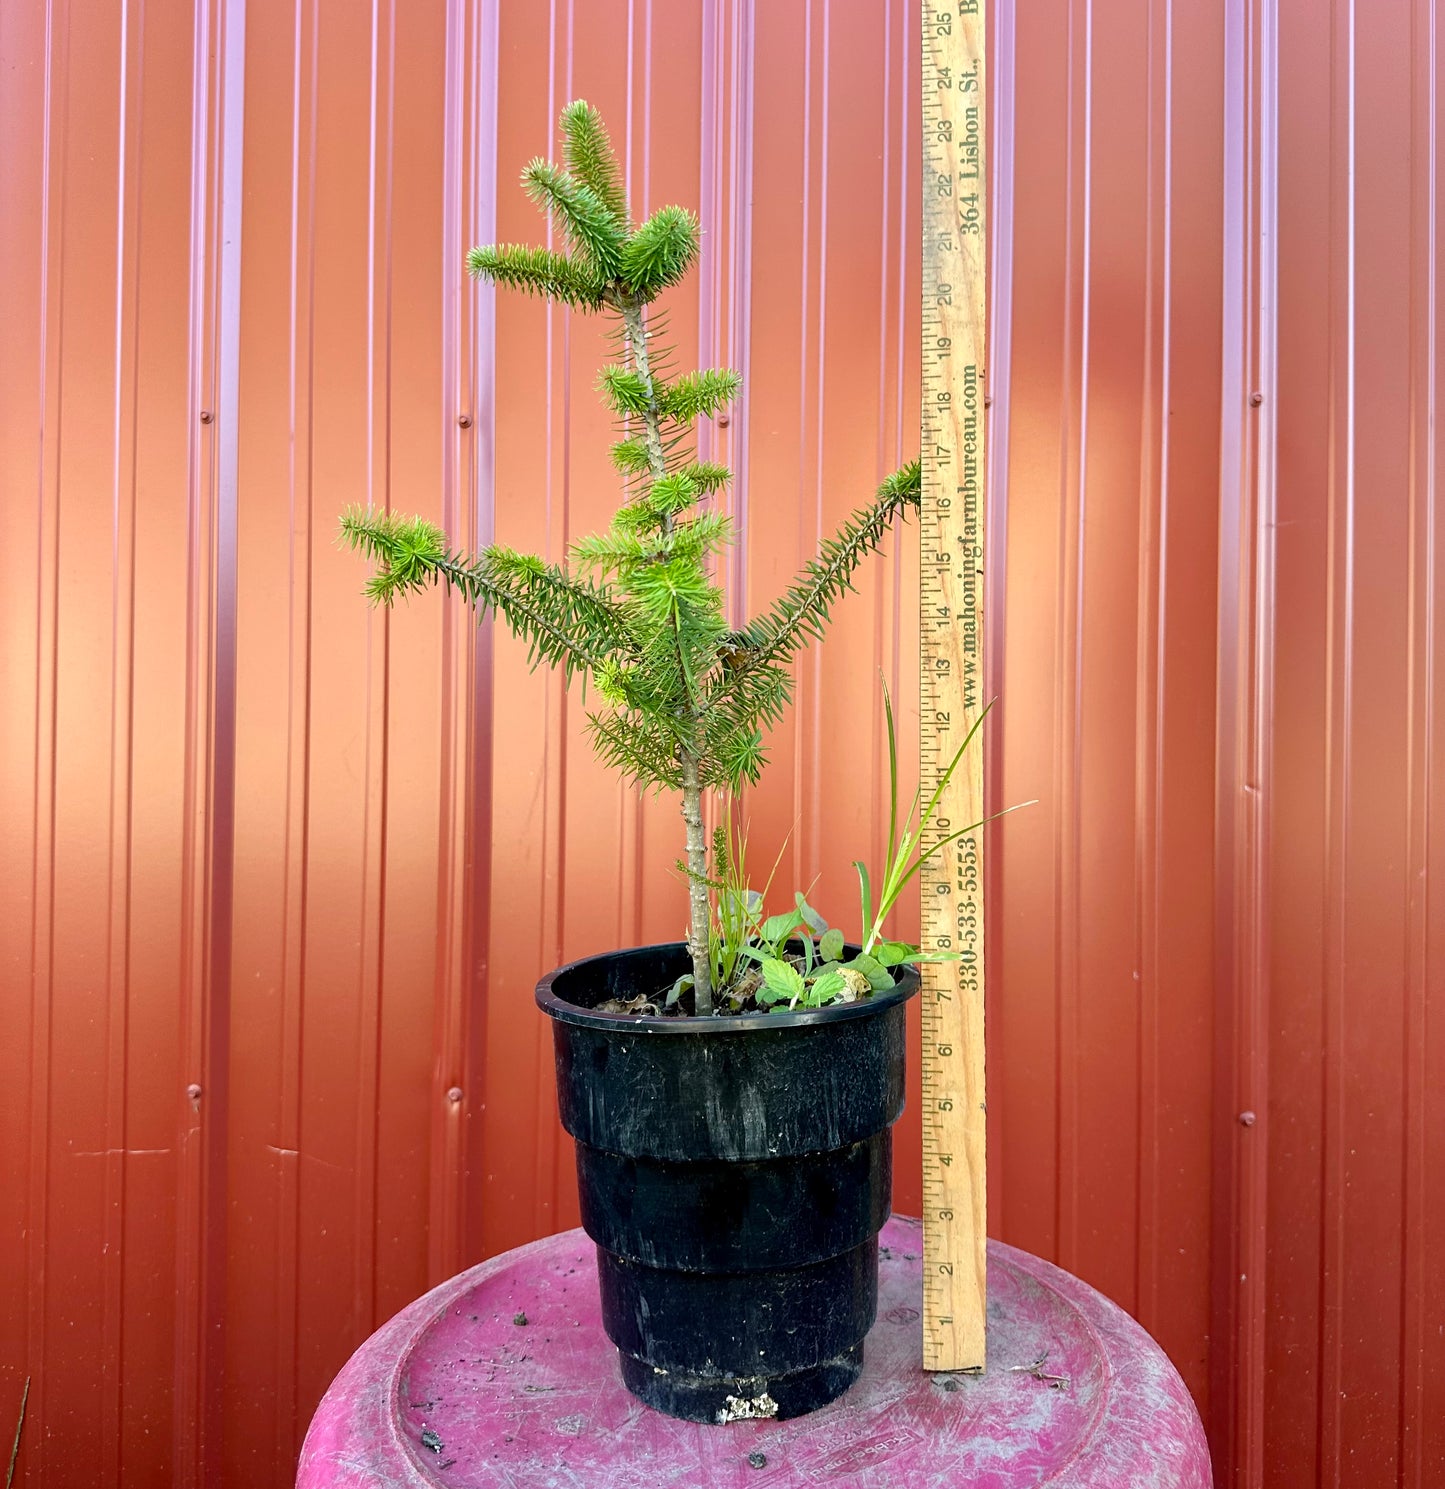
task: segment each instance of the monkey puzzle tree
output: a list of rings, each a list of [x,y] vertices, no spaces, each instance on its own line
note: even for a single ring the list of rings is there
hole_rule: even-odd
[[[713,560],[733,536],[731,518],[709,503],[732,479],[727,467],[697,459],[691,441],[696,420],[715,415],[738,394],[741,379],[729,369],[672,373],[671,355],[648,330],[657,297],[684,278],[699,251],[699,220],[684,208],[666,205],[636,226],[629,215],[611,142],[596,109],[578,100],[561,113],[565,168],[538,158],[521,175],[526,192],[553,220],[567,251],[515,245],[478,247],[467,256],[471,274],[585,312],[614,316],[618,359],[599,372],[598,392],[622,425],[610,453],[622,480],[623,499],[608,530],[573,543],[570,568],[495,545],[471,556],[453,553],[442,530],[421,519],[353,508],[342,517],[343,538],[377,564],[366,590],[379,603],[439,582],[453,587],[481,615],[494,611],[529,645],[530,659],[591,680],[598,701],[587,720],[599,757],[641,786],[681,792],[690,911],[688,938],[696,1013],[713,1011],[709,960],[710,886],[702,795],[710,788],[732,791],[757,779],[765,759],[763,730],[778,719],[792,696],[794,655],[823,632],[832,604],[847,589],[862,558],[877,549],[896,517],[920,502],[919,467],[913,462],[885,480],[872,503],[856,511],[772,607],[738,630],[728,628]]]

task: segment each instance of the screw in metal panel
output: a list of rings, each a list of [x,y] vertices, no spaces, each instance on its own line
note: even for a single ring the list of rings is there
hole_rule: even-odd
[[[462,414],[458,416],[457,422],[460,427],[464,429],[470,427],[472,422],[471,416],[467,414]]]
[[[213,414],[211,410],[207,409],[202,409],[199,416],[200,420],[203,424],[210,424],[213,420]]]
[[[186,1096],[193,1102],[198,1102],[202,1095],[202,1086],[196,1083],[190,1083],[186,1089]]]
[[[1250,395],[1250,402],[1251,406],[1256,407],[1260,406],[1263,401],[1263,396],[1262,392],[1256,391]]]
[[[446,1093],[447,1100],[453,1104],[461,1103],[464,1094],[461,1088],[457,1086],[452,1086]]]
[[[1248,1127],[1252,1127],[1256,1121],[1256,1114],[1251,1110],[1247,1110],[1240,1113],[1238,1119],[1241,1126]]]
[[[719,427],[728,427],[730,423],[730,415],[726,413],[720,413],[717,418],[717,423]]]

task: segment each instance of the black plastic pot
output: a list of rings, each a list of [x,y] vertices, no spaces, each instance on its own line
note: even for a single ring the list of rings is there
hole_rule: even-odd
[[[644,1402],[672,1416],[707,1422],[800,1415],[834,1400],[857,1378],[877,1299],[877,1235],[891,1208],[891,1125],[903,1109],[905,1002],[919,986],[914,970],[899,967],[897,987],[863,1001],[817,1011],[706,1018],[641,1017],[594,1012],[603,1001],[662,993],[691,964],[677,943],[612,953],[564,966],[538,983],[537,1003],[552,1019],[562,1125],[575,1138],[582,1221],[598,1248],[603,1323],[619,1352],[624,1382]]]

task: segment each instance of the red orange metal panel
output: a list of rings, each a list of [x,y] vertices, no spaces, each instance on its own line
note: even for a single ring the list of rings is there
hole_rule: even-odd
[[[1264,1292],[1258,1303],[1265,1380],[1257,1443],[1266,1482],[1281,1471],[1341,1484],[1431,1483],[1445,1464],[1437,1414],[1423,1407],[1422,1384],[1441,1343],[1423,1338],[1421,1320],[1440,1316],[1440,1286],[1421,1267],[1431,1187],[1423,1161],[1440,1116],[1428,1106],[1428,1070],[1438,1079],[1441,1051],[1424,1016],[1430,985],[1427,832],[1440,757],[1427,706],[1437,652],[1436,450],[1427,429],[1440,321],[1434,295],[1438,40],[1432,7],[1337,8],[1327,26],[1313,7],[1286,3],[1271,17],[1281,58],[1272,104],[1278,141],[1277,388],[1274,485],[1258,515],[1270,530],[1258,560],[1273,609],[1264,638],[1274,682],[1267,746],[1274,788],[1264,825],[1269,1191]]]
[[[1423,1263],[1441,1120],[1427,1093],[1443,1056],[1428,1015],[1440,916],[1430,910],[1428,829],[1442,755],[1430,723],[1438,644],[1435,451],[1431,429],[1439,316],[1434,291],[1439,42],[1432,5],[1375,10],[1284,4],[1235,7],[1231,15],[1226,336],[1238,350],[1224,385],[1225,455],[1221,706],[1222,990],[1228,993],[1217,1126],[1222,1135],[1216,1316],[1231,1347],[1218,1353],[1216,1443],[1228,1483],[1431,1484],[1445,1465],[1438,1415],[1424,1403],[1424,1382],[1442,1347],[1422,1322],[1441,1313],[1439,1283]]]
[[[696,202],[705,228],[700,270],[671,313],[682,360],[739,366],[747,396],[701,443],[736,468],[738,614],[766,603],[835,521],[912,449],[917,417],[918,15],[909,0],[632,0],[123,3],[84,13],[62,0],[0,6],[0,277],[11,291],[0,355],[0,476],[9,564],[0,637],[1,891],[0,1424],[32,1376],[21,1483],[287,1484],[309,1410],[353,1344],[409,1297],[475,1258],[575,1221],[570,1154],[553,1115],[549,1043],[529,1003],[538,970],[597,947],[678,934],[675,803],[634,798],[590,759],[579,698],[527,669],[521,648],[442,599],[369,616],[333,522],[350,500],[426,511],[467,544],[498,539],[559,556],[613,504],[592,323],[466,283],[465,246],[544,231],[513,183],[570,96],[591,97],[613,123],[635,203]],[[994,11],[990,649],[996,691],[990,797],[1040,802],[998,831],[990,861],[990,1196],[994,1232],[1068,1264],[1135,1311],[1177,1360],[1212,1428],[1221,1484],[1426,1486],[1445,1474],[1445,1429],[1428,1387],[1443,1361],[1440,1186],[1445,1179],[1439,834],[1429,830],[1443,775],[1436,420],[1439,31],[1433,0],[1320,9],[1301,0],[1056,0]],[[850,859],[880,850],[886,812],[879,670],[913,729],[915,545],[898,540],[839,612],[832,646],[800,667],[797,707],[749,804],[754,858],[843,920],[851,911]],[[910,1117],[898,1132],[898,1204],[917,1206],[918,1132]]]
[[[997,801],[1040,798],[999,832],[989,1037],[993,1226],[1059,1258],[1132,1307],[1159,1334],[1205,1406],[1208,1314],[1212,792],[1218,447],[1221,22],[1207,7],[1021,7],[998,27],[996,167],[1008,257],[994,256],[995,557],[1005,594],[995,630],[1003,727]]]

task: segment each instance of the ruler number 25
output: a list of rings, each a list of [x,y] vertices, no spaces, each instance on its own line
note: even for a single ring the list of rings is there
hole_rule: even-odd
[[[947,6],[937,6],[934,11],[933,20],[934,34],[939,37],[950,37],[953,32],[953,14]],[[959,18],[976,17],[979,13],[979,0],[956,0],[956,8]],[[940,69],[946,76],[948,68]]]
[[[933,18],[934,35],[941,37],[951,36],[953,31],[953,14],[946,5],[935,7]],[[956,8],[959,18],[976,17],[979,13],[979,0],[956,0]],[[942,69],[946,76],[948,69]]]

